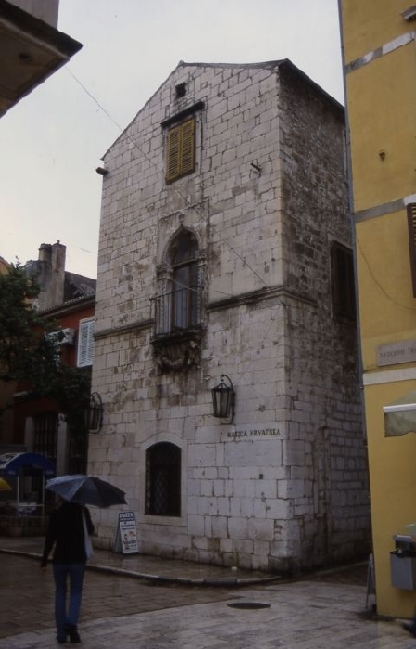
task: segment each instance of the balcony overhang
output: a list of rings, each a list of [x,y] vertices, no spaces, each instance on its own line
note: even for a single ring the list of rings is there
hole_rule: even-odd
[[[70,60],[72,56],[82,48],[82,44],[76,41],[66,34],[59,31],[43,21],[4,0],[0,0],[0,118],[23,97],[31,93],[33,89]]]
[[[203,332],[203,327],[197,325],[189,329],[161,334],[151,338],[150,343],[152,344],[157,364],[162,372],[181,371],[199,366],[201,358],[201,343]]]

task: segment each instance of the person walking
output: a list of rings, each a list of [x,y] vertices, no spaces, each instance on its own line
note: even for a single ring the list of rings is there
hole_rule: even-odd
[[[59,507],[50,515],[46,531],[44,549],[41,564],[42,570],[46,570],[49,555],[53,548],[53,571],[55,582],[55,612],[58,643],[66,643],[68,635],[71,643],[82,643],[78,630],[78,621],[81,607],[84,576],[86,560],[91,556],[88,549],[89,535],[94,534],[95,530],[88,509],[83,505],[62,500]],[[67,583],[69,577],[70,583],[69,607],[67,609]]]

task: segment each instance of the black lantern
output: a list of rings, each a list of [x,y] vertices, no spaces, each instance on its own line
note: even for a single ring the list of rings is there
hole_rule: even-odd
[[[233,418],[234,414],[234,393],[232,381],[227,375],[221,375],[221,382],[212,389],[213,411],[214,417],[221,418],[226,418],[230,417]],[[228,379],[228,384],[223,380]]]
[[[86,422],[87,428],[89,432],[99,432],[102,426],[103,410],[102,399],[98,393],[92,393],[90,399],[89,405],[87,409],[85,414],[86,418]]]

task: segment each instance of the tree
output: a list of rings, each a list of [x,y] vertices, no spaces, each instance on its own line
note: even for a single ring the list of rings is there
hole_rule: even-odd
[[[83,413],[89,402],[91,379],[90,371],[66,366],[59,361],[59,326],[54,322],[39,315],[32,305],[39,293],[39,289],[34,278],[27,275],[19,265],[10,265],[6,274],[0,274],[0,381],[17,383],[25,388],[29,399],[45,397],[54,400],[62,412],[66,413],[69,424],[74,423],[79,431],[83,421]],[[13,406],[12,402],[6,405],[0,413]],[[48,335],[53,331],[58,331],[58,335]]]

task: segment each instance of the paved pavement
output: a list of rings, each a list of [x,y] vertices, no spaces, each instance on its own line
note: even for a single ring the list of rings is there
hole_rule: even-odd
[[[124,576],[138,577],[167,582],[172,582],[186,584],[214,586],[237,586],[272,580],[279,577],[261,572],[242,570],[235,570],[228,567],[205,565],[185,561],[164,559],[147,555],[114,553],[96,549],[94,556],[88,563],[90,568]],[[0,537],[0,551],[4,553],[9,552],[17,552],[34,557],[40,557],[43,550],[43,537],[31,538],[14,538]]]
[[[195,565],[187,562],[168,561],[139,555],[120,555],[98,551],[87,574],[80,630],[86,649],[253,649],[346,649],[415,649],[416,641],[401,629],[399,620],[384,621],[375,619],[366,608],[367,592],[364,566],[317,574],[298,580],[276,580],[273,576],[232,571],[228,568]],[[42,548],[42,539],[10,539],[0,538],[0,550],[2,615],[0,619],[0,649],[48,649],[56,646],[53,619],[53,581],[50,574],[42,579],[37,560]]]

